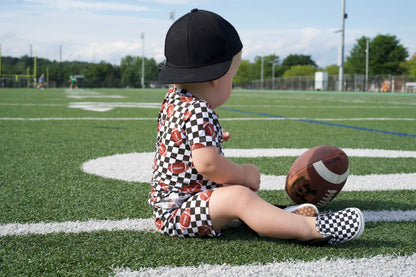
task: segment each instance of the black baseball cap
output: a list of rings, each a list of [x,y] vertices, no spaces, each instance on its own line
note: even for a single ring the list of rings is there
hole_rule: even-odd
[[[232,62],[232,58],[242,50],[242,43],[236,30],[230,23],[220,16],[212,12],[198,9],[193,9],[191,12],[178,19],[170,28],[167,33],[165,41],[165,50],[166,62],[159,74],[159,81],[166,84],[192,83],[212,81],[218,79],[226,74]]]

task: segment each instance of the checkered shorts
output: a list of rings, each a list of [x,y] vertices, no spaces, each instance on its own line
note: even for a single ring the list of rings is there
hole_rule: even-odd
[[[220,232],[213,230],[209,212],[209,201],[213,190],[204,190],[192,196],[187,200],[178,208],[167,211],[163,209],[154,208],[154,214],[156,227],[160,232],[170,236],[183,238],[190,237],[202,237],[206,236],[211,237],[219,236]]]

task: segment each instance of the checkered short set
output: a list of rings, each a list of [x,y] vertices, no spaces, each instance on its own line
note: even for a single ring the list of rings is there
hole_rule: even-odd
[[[202,147],[211,146],[218,147],[222,155],[222,130],[215,112],[207,102],[197,98],[185,90],[171,88],[167,94],[162,104],[158,120],[158,134],[155,149],[155,156],[153,168],[152,187],[148,203],[153,206],[155,223],[159,231],[170,236],[185,237],[215,236],[220,235],[212,227],[208,207],[211,194],[214,189],[221,186],[205,178],[197,172],[192,162],[191,150]]]

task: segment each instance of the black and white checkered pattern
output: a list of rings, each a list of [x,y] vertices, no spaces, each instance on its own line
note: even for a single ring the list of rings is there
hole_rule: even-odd
[[[200,237],[205,236],[214,237],[220,235],[220,233],[213,230],[209,214],[209,198],[204,198],[200,196],[212,191],[204,191],[193,196],[186,200],[181,207],[174,210],[163,213],[163,209],[154,209],[154,215],[156,220],[160,219],[162,223],[159,231],[167,235],[181,238],[192,237]],[[189,225],[184,226],[182,219],[183,214],[190,217],[188,221]]]
[[[330,235],[331,239],[326,243],[331,244],[337,244],[345,242],[359,237],[363,232],[365,223],[364,218],[360,210],[356,208],[348,208],[346,209],[332,213],[318,215],[316,222],[316,227],[318,231],[326,237]]]
[[[205,178],[197,172],[193,165],[191,151],[196,146],[200,147],[213,146],[217,147],[222,155],[222,130],[215,112],[207,102],[197,98],[187,91],[179,89],[170,89],[162,104],[158,120],[158,134],[155,146],[155,157],[153,169],[151,197],[148,202],[153,206],[157,225],[162,226],[160,230],[169,235],[182,237],[199,235],[203,233],[210,233],[206,226],[210,226],[208,204],[204,201],[193,199],[201,192],[214,189],[222,185],[213,182]],[[187,214],[190,214],[190,227],[183,230],[180,225],[180,220],[172,219],[172,213],[178,219],[188,209]],[[190,186],[194,188],[190,190]]]

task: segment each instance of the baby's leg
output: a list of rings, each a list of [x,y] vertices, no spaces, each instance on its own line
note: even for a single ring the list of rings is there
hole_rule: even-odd
[[[283,210],[276,207],[262,199],[254,192],[244,186],[234,185],[218,188],[212,193],[209,204],[210,217],[214,230],[219,230],[234,219],[239,218],[255,231],[269,237],[285,239],[296,239],[305,241],[323,237],[316,229],[316,217],[306,217],[294,214]]]

